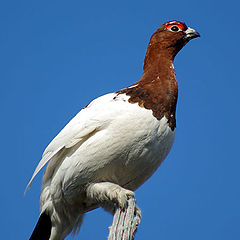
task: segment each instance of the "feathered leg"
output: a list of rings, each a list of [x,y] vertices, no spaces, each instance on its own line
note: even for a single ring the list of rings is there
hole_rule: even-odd
[[[98,183],[93,183],[88,186],[86,190],[86,195],[90,202],[92,199],[95,203],[97,201],[101,206],[105,206],[108,202],[117,204],[121,208],[125,208],[127,203],[128,197],[134,196],[134,192],[133,192],[129,190],[125,189],[118,185],[110,182],[102,182]]]

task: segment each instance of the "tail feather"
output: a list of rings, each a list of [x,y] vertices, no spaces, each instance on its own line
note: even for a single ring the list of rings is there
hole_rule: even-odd
[[[48,214],[44,212],[40,215],[40,216],[36,226],[29,240],[49,240],[51,232],[52,225],[51,220]]]

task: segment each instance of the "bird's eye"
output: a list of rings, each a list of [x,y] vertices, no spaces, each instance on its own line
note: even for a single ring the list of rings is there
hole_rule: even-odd
[[[173,26],[169,29],[174,32],[178,32],[180,30],[179,27],[175,26]]]

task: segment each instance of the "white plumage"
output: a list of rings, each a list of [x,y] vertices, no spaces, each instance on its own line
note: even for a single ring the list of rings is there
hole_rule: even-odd
[[[78,223],[84,212],[97,207],[103,205],[106,200],[116,200],[120,205],[124,205],[126,200],[126,195],[134,194],[124,189],[134,190],[149,178],[164,159],[168,153],[172,145],[174,138],[174,132],[169,127],[165,117],[159,121],[152,115],[152,111],[141,107],[137,104],[132,104],[127,101],[129,97],[124,94],[111,93],[96,99],[78,113],[63,129],[53,140],[44,151],[42,159],[38,165],[28,185],[29,186],[36,175],[47,162],[49,162],[44,174],[42,186],[41,201],[41,212],[47,211],[50,214],[53,226],[51,237],[50,239],[63,239]],[[68,227],[62,234],[63,224]]]

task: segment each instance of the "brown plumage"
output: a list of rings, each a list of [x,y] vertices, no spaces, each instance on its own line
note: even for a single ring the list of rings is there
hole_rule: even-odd
[[[186,24],[179,22],[174,21],[163,24],[152,36],[147,50],[144,62],[144,71],[143,75],[139,81],[128,88],[116,92],[120,94],[124,93],[130,96],[129,101],[131,103],[138,103],[142,107],[152,110],[154,116],[159,120],[164,116],[168,119],[169,125],[173,131],[176,126],[175,114],[178,94],[178,90],[176,77],[173,65],[174,58],[184,45],[191,39],[199,36],[198,32],[194,34],[191,37],[187,38],[185,32],[187,28]],[[176,32],[169,30],[174,27],[177,27],[181,30]]]

